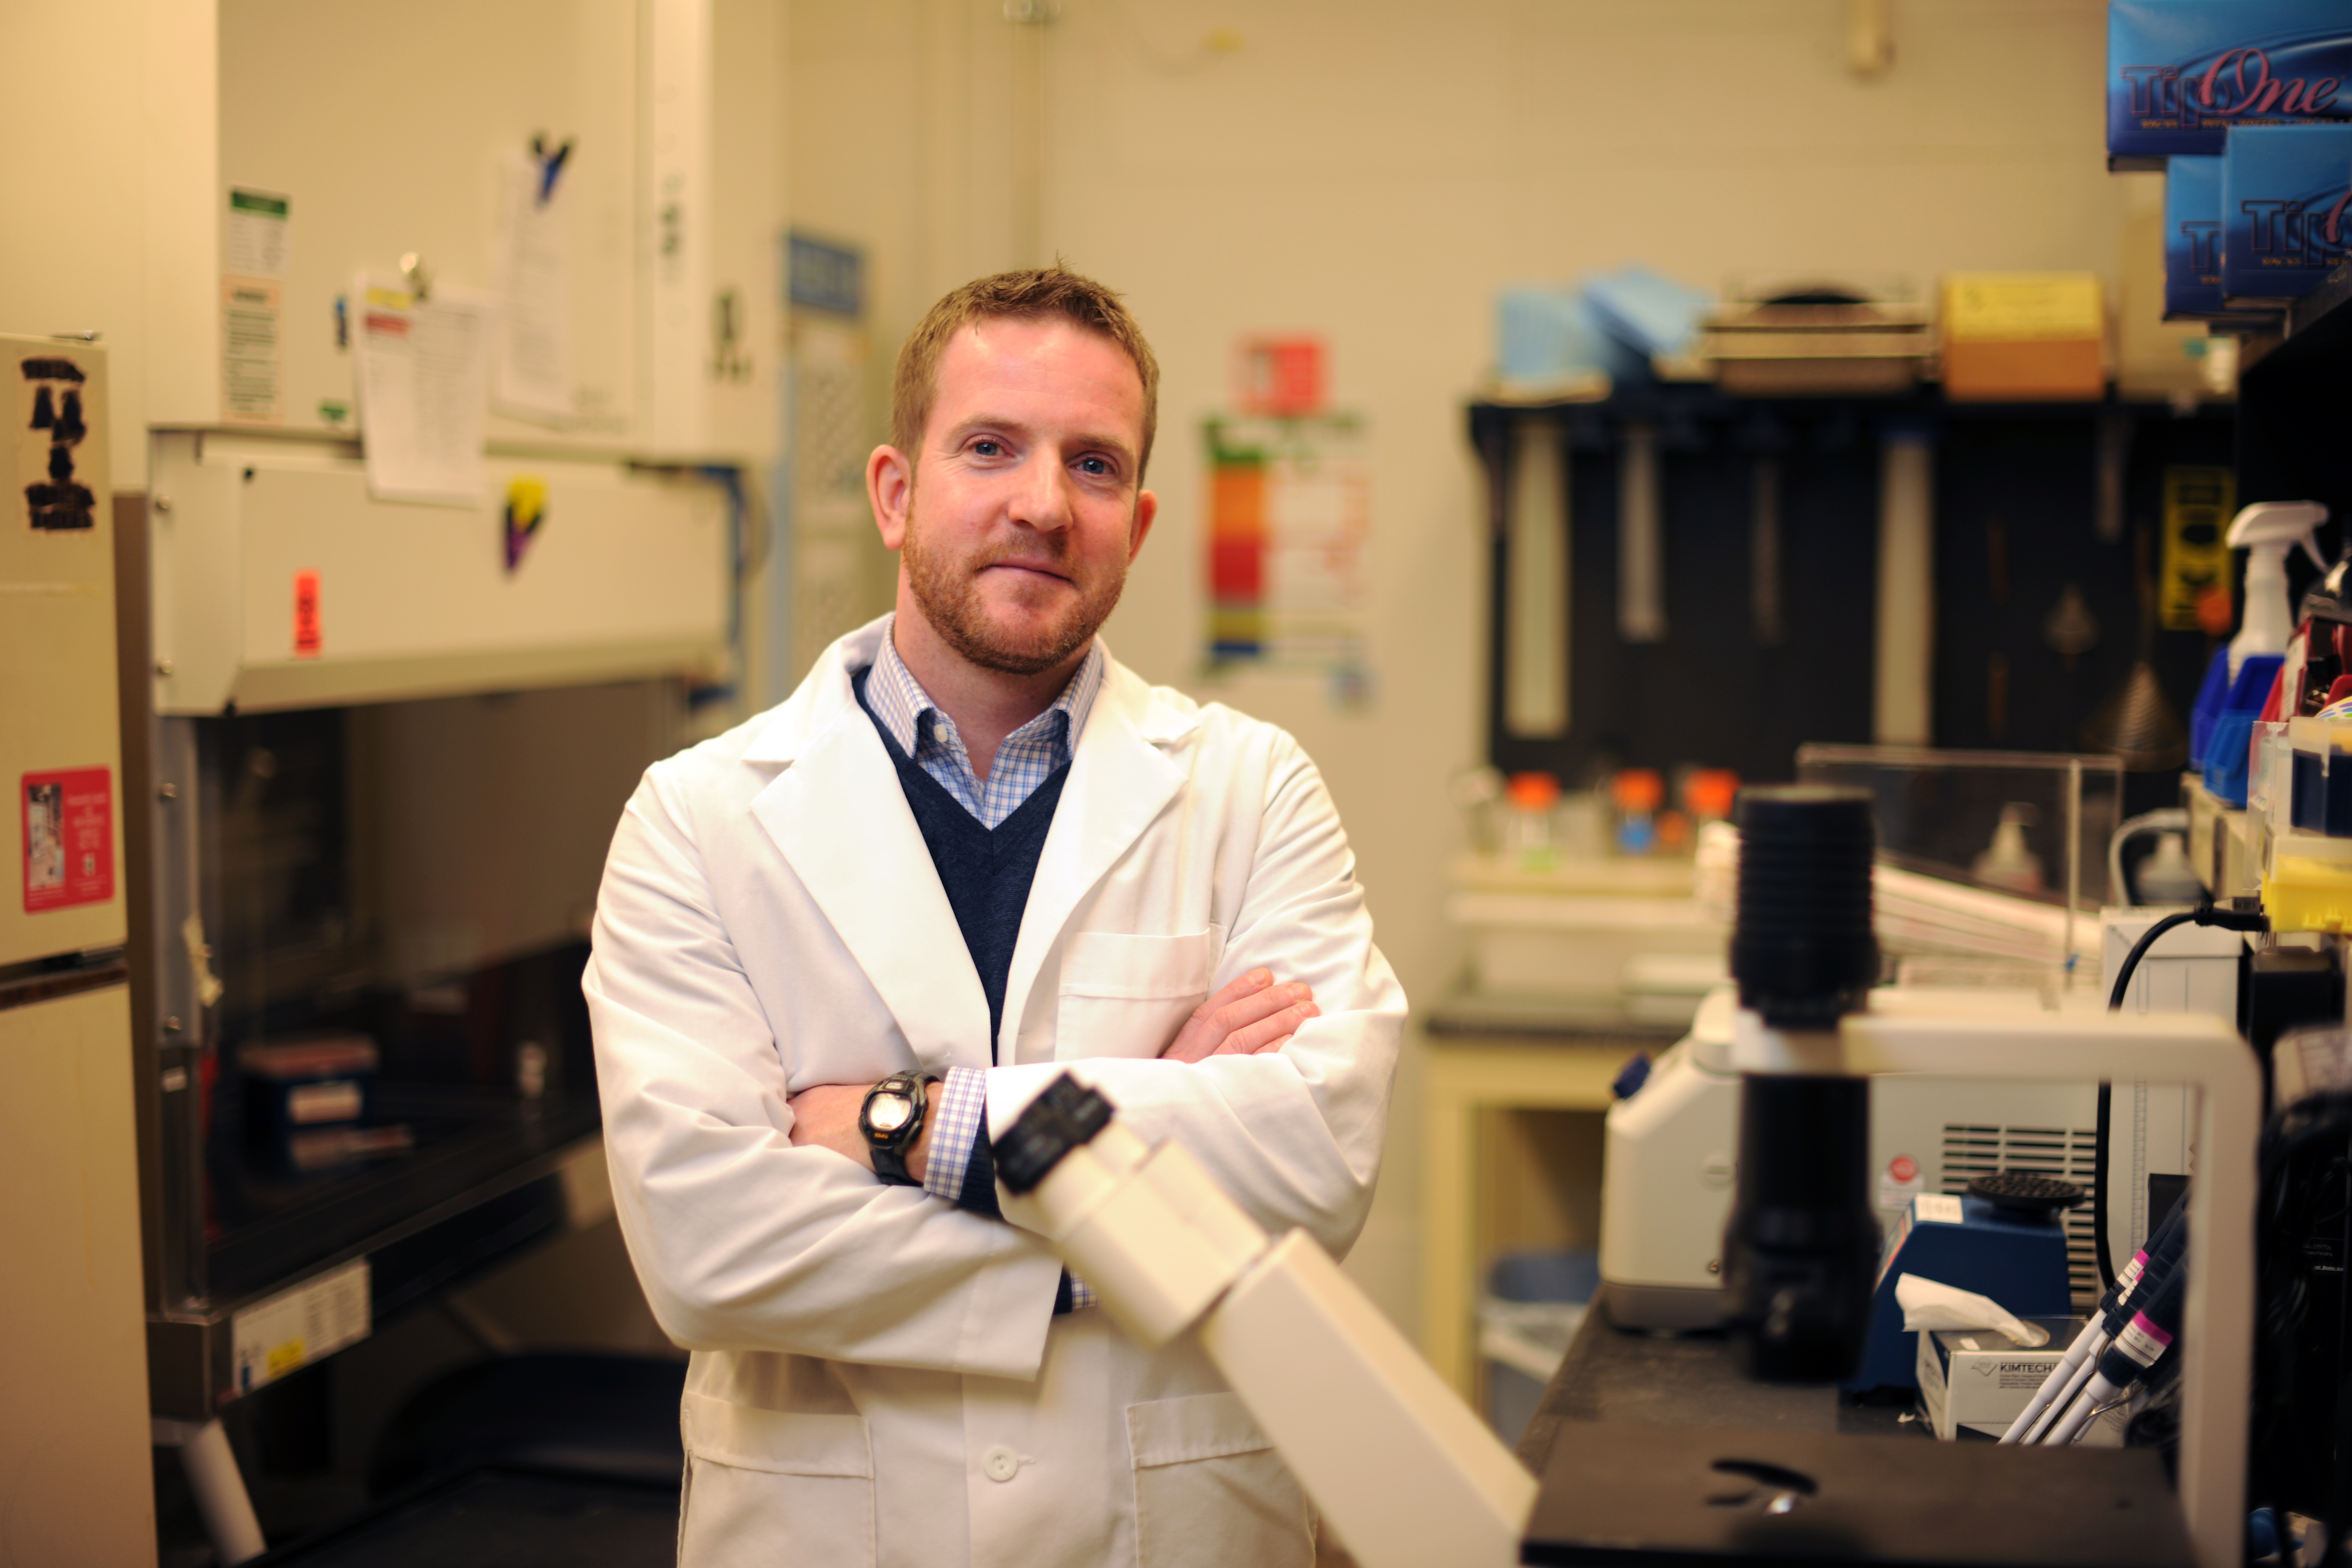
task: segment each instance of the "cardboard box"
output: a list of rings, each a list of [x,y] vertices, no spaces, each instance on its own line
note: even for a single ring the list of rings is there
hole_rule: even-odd
[[[2101,280],[2092,273],[1952,274],[1944,279],[1940,326],[1943,381],[1947,396],[1962,401],[2098,400],[2105,392],[2105,313]]]
[[[2161,168],[2168,157],[2183,154],[2219,155],[2228,134],[2238,126],[2352,122],[2352,15],[2339,0],[2110,0],[2107,74],[2109,166],[2114,170]]]
[[[2050,1342],[2039,1348],[2018,1347],[1998,1331],[1985,1330],[1922,1331],[1918,1333],[1918,1374],[1921,1411],[1937,1438],[1953,1441],[1963,1433],[1998,1439],[2022,1411],[2084,1324],[2084,1319],[2031,1319],[2050,1332]],[[2121,1408],[2102,1417],[2082,1439],[2085,1446],[2120,1447],[2124,1412]]]
[[[2166,172],[2164,232],[2164,313],[2167,320],[2206,318],[2225,314],[2221,272],[2223,235],[2221,157],[2181,155],[2169,160]]]
[[[2233,132],[2221,160],[2220,205],[2224,222],[2220,288],[2226,301],[2272,302],[2296,300],[2320,285],[2352,247],[2352,126],[2249,127]]]

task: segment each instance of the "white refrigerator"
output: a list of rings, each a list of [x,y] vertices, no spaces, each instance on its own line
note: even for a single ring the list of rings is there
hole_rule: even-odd
[[[0,1533],[17,1562],[67,1564],[153,1564],[156,1550],[146,1380],[130,994],[124,967],[125,914],[105,352],[89,342],[0,336],[10,427],[0,451],[0,773],[12,797],[5,811],[8,868],[0,887]]]

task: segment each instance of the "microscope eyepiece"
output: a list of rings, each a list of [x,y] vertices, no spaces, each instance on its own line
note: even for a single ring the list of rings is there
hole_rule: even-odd
[[[1742,1005],[1776,1027],[1824,1028],[1861,1005],[1863,995],[1877,978],[1879,959],[1872,921],[1872,864],[1875,850],[1872,797],[1858,789],[1797,785],[1748,789],[1738,798],[1737,819],[1741,836],[1736,922],[1730,957]]]

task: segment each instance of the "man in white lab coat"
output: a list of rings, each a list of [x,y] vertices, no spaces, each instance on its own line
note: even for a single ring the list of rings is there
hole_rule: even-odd
[[[1307,1503],[1254,1423],[1190,1340],[1148,1353],[1127,1339],[1038,1238],[1002,1218],[986,1141],[1066,1068],[1101,1089],[1147,1139],[1178,1138],[1269,1231],[1301,1227],[1341,1255],[1362,1226],[1377,1172],[1405,998],[1377,948],[1349,847],[1319,774],[1286,732],[1139,679],[1096,638],[1157,510],[1141,481],[1156,424],[1157,363],[1118,297],[1060,267],[984,279],[945,298],[910,337],[898,363],[891,442],[869,459],[869,495],[884,541],[901,554],[896,613],[838,640],[782,706],[648,771],[614,837],[586,976],[618,1215],[642,1283],[665,1330],[694,1351],[682,1416],[688,1458],[679,1557],[695,1568],[1308,1564],[1313,1554]]]

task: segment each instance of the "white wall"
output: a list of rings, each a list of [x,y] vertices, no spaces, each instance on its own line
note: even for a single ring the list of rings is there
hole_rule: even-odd
[[[1869,83],[1844,71],[1843,0],[1465,0],[1448,6],[1337,0],[1066,0],[1046,39],[1044,249],[1128,292],[1165,365],[1160,445],[1151,475],[1164,520],[1106,635],[1147,676],[1200,690],[1203,496],[1197,423],[1223,401],[1232,340],[1249,330],[1311,330],[1330,342],[1335,401],[1370,415],[1377,443],[1372,555],[1374,708],[1360,717],[1334,712],[1312,679],[1253,676],[1213,693],[1297,731],[1324,768],[1356,842],[1385,947],[1418,1002],[1434,1003],[1456,976],[1462,945],[1438,917],[1444,860],[1458,836],[1444,786],[1483,747],[1482,516],[1461,405],[1489,360],[1489,304],[1496,288],[1642,260],[1709,288],[1731,272],[1822,266],[1932,276],[1958,268],[2093,268],[2114,277],[2126,189],[2103,171],[2101,0],[1893,0],[1895,68]],[[878,353],[887,354],[928,302],[959,280],[1015,262],[1014,33],[998,0],[911,0],[850,7],[797,0],[793,17],[793,221],[863,240],[876,249]],[[1351,1266],[1408,1328],[1416,1319],[1414,1063],[1402,1076],[1381,1203]],[[1211,45],[1216,29],[1238,33],[1237,50]]]
[[[0,92],[0,136],[13,152],[0,173],[0,331],[33,334],[97,331],[109,352],[114,486],[135,490],[145,486],[144,427],[152,422],[210,419],[218,401],[217,220],[211,192],[216,91],[213,0],[76,0],[75,4],[0,5],[0,60],[8,61],[7,89]]]

